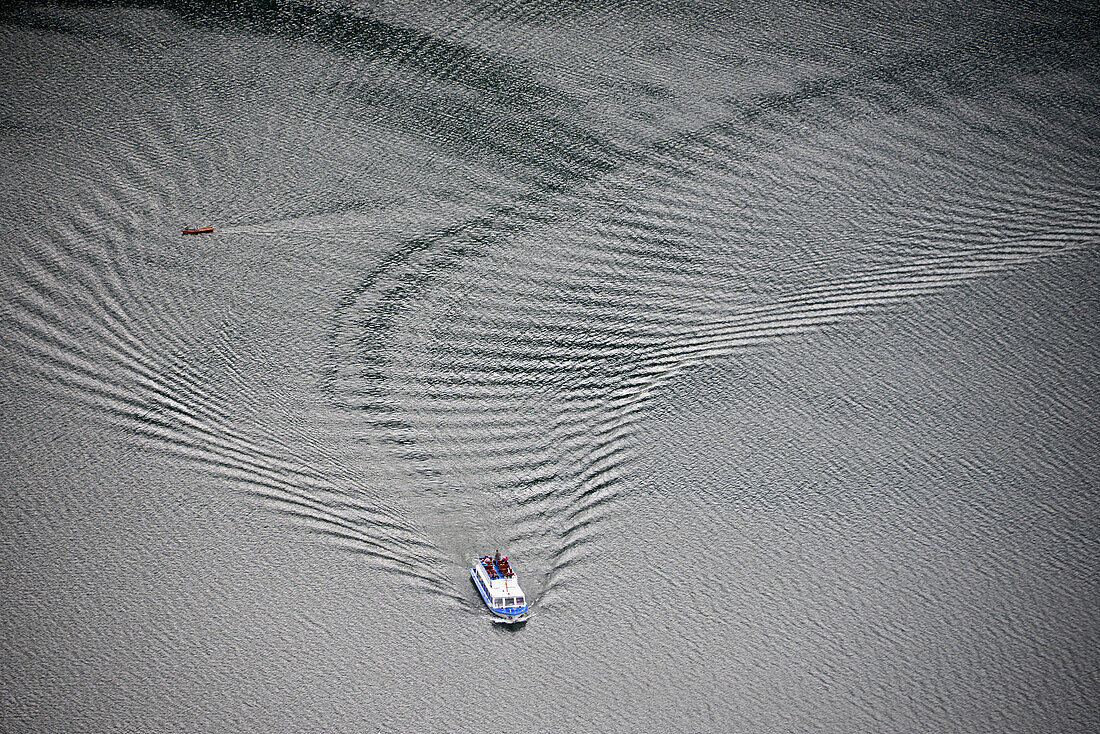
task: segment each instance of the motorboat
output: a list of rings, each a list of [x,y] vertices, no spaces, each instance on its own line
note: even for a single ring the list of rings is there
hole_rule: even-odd
[[[182,227],[182,235],[193,235],[213,233],[214,229],[212,226],[207,226],[203,227]]]
[[[526,621],[529,614],[529,607],[524,593],[506,556],[502,558],[498,552],[495,556],[482,556],[470,570],[471,577],[489,611],[503,623],[516,623]]]

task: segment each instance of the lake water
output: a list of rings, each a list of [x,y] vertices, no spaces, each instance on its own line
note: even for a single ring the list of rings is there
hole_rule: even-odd
[[[1100,28],[1089,3],[701,3],[697,2],[189,2],[13,4],[0,12],[0,361],[0,551],[0,729],[6,731],[1087,732],[1100,723]],[[474,557],[498,549],[509,555],[534,606],[530,622],[517,628],[493,624],[466,573]],[[180,237],[188,224],[215,226],[214,235]]]

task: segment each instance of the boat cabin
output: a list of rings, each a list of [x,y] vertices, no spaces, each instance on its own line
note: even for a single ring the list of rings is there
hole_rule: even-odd
[[[525,607],[527,603],[523,592],[508,562],[507,557],[500,557],[484,556],[479,559],[479,564],[474,568],[487,594],[486,600],[493,609],[508,609]]]

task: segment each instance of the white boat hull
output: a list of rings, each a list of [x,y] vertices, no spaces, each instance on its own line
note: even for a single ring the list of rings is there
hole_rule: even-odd
[[[474,567],[470,569],[470,576],[482,599],[489,611],[494,617],[494,623],[514,624],[525,622],[528,618],[530,613],[529,606],[496,608],[492,605],[491,597]]]

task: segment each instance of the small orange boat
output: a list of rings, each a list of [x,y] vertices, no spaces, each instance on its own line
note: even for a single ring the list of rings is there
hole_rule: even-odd
[[[183,235],[196,235],[200,234],[213,233],[214,229],[211,225],[206,227],[185,227],[181,230]]]

